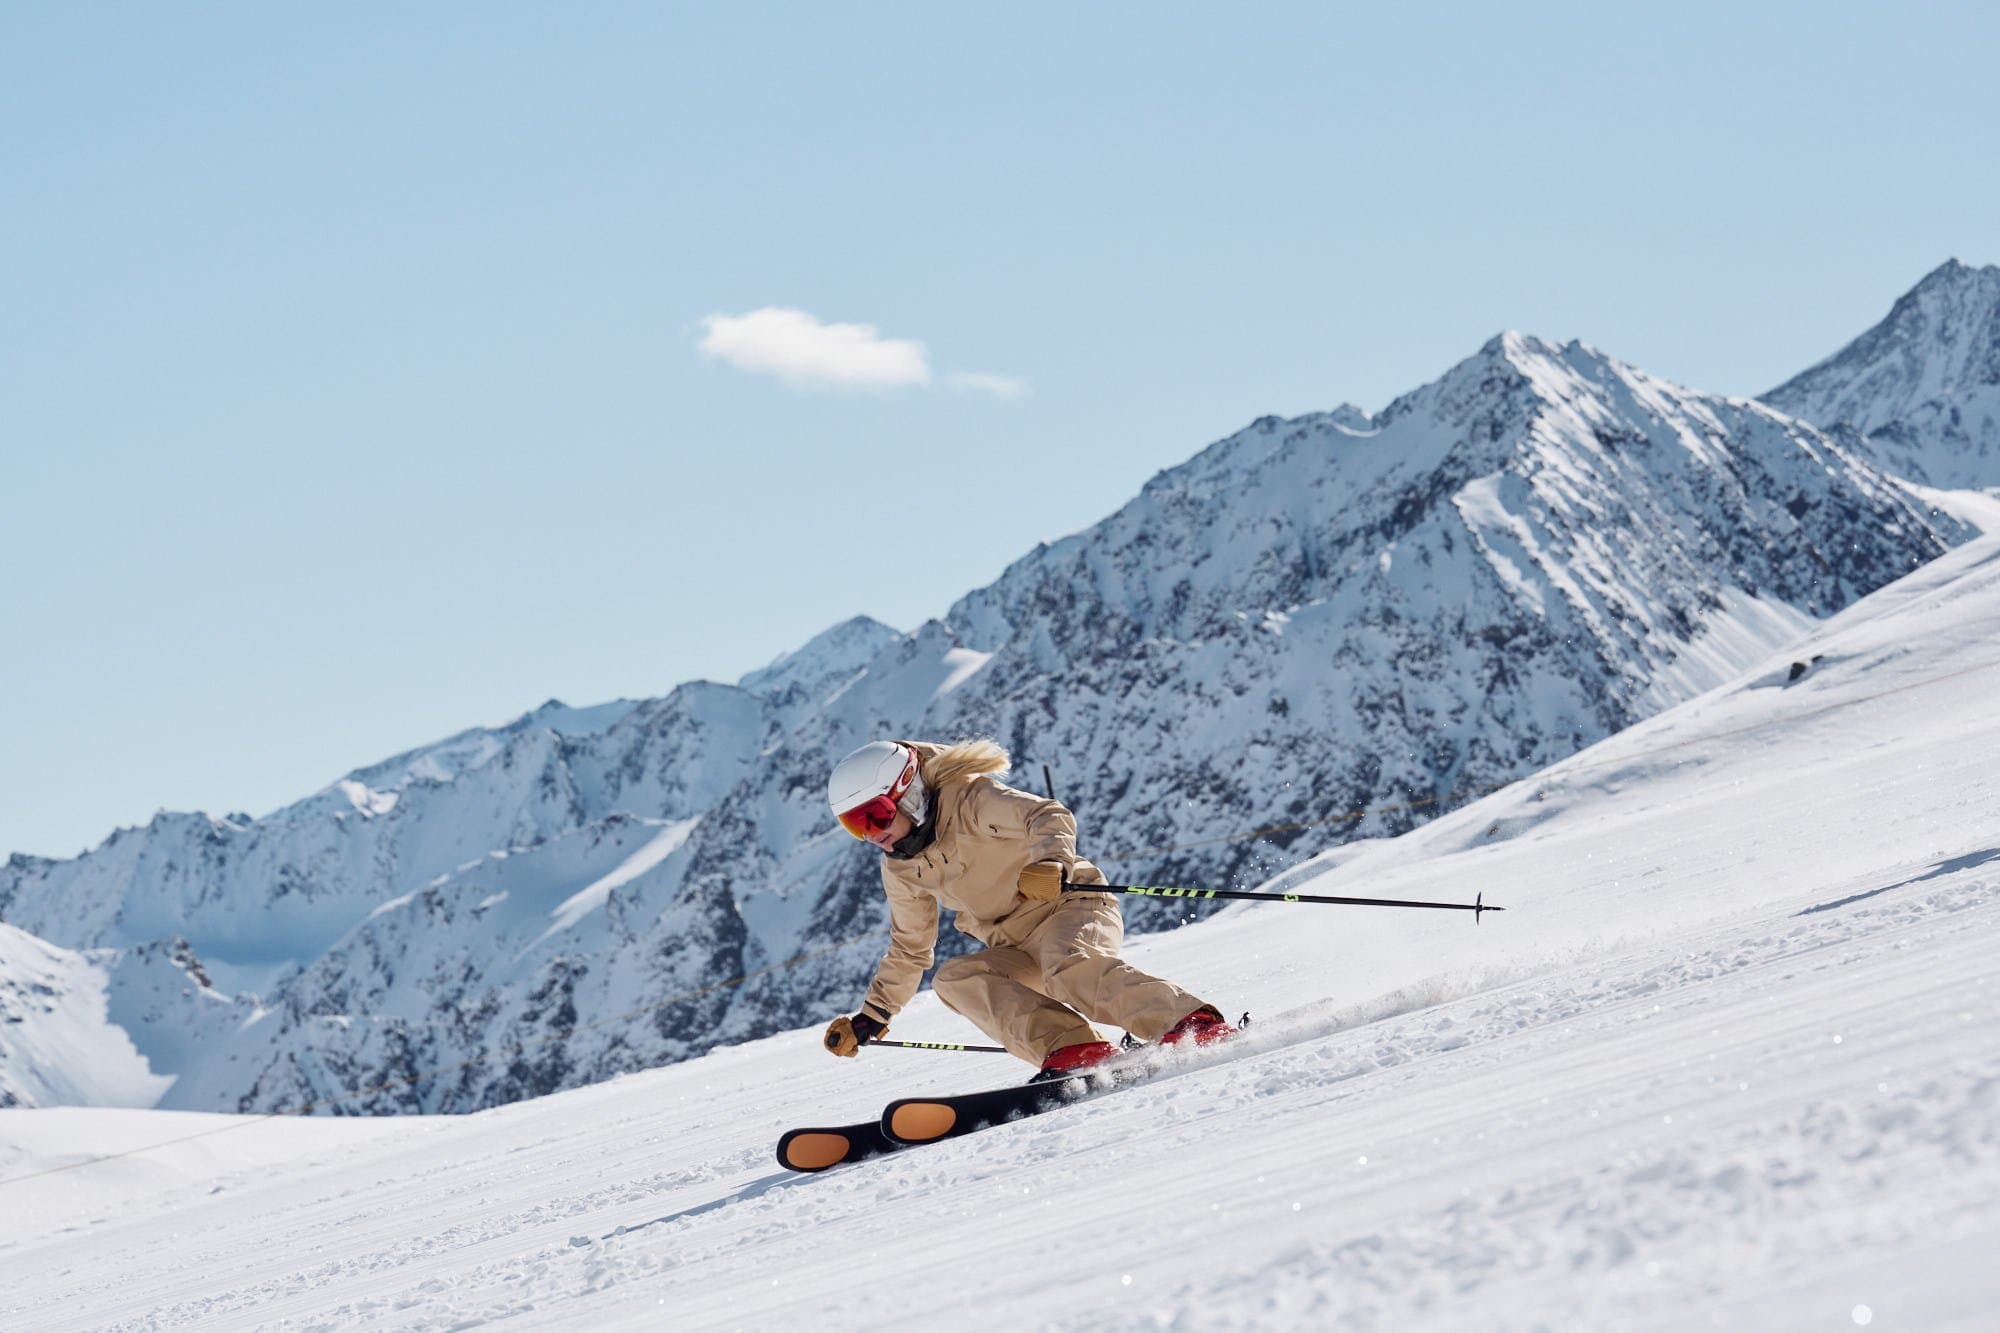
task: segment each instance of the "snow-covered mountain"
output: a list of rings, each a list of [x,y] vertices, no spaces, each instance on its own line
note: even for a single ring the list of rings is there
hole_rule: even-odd
[[[1939,267],[1895,303],[1887,317],[1838,352],[1764,395],[1764,400],[1783,411],[1829,430],[1844,429],[1861,437],[1860,450],[1890,472],[1927,485],[1950,488],[2000,487],[2000,266],[1969,267],[1954,259]]]
[[[0,923],[0,1107],[75,1104],[133,1107],[153,1106],[182,1073],[198,1066],[203,1055],[250,1016],[255,1004],[246,998],[231,999],[215,990],[187,942],[176,937],[126,949],[79,952],[65,949]]]
[[[1833,437],[1764,404],[1684,390],[1578,343],[1557,346],[1511,332],[1372,418],[1352,407],[1287,421],[1267,417],[1157,477],[1128,505],[1090,530],[1040,548],[912,634],[850,620],[734,685],[694,682],[655,700],[575,710],[553,703],[502,728],[472,730],[366,769],[261,820],[166,814],[70,862],[15,857],[0,869],[0,917],[61,949],[123,951],[181,937],[222,992],[254,991],[262,1001],[176,1075],[160,1104],[208,1110],[326,1105],[335,1110],[467,1110],[681,1058],[851,1006],[877,952],[882,911],[871,857],[826,820],[819,795],[829,761],[873,735],[998,735],[1033,782],[1045,763],[1083,821],[1085,853],[1135,879],[1254,882],[1349,836],[1393,834],[1707,688],[1966,535]],[[1287,822],[1313,826],[1259,841],[1221,838]],[[1136,928],[1166,924],[1166,913],[1130,912]]]

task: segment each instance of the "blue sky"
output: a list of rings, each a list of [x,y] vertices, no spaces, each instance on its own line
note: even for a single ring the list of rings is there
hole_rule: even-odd
[[[1838,347],[1943,259],[2000,261],[2000,135],[1989,93],[2000,11],[1985,5],[1207,7],[1047,6],[26,5],[0,10],[0,849],[68,856],[161,807],[265,812],[393,751],[557,697],[579,704],[736,676],[855,612],[911,628],[1030,548],[1110,513],[1154,473],[1262,414],[1385,404],[1508,327],[1587,342],[1694,387],[1755,394]]]

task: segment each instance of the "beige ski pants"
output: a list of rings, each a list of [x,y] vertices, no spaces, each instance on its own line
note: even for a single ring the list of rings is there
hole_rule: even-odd
[[[1117,957],[1124,929],[1115,896],[1069,893],[1017,943],[989,948],[944,962],[937,970],[932,986],[943,1002],[1021,1058],[1039,1067],[1051,1052],[1065,1045],[1106,1039],[1090,1022],[1120,1026],[1143,1040],[1154,1041],[1204,1002],[1181,988],[1136,969]]]

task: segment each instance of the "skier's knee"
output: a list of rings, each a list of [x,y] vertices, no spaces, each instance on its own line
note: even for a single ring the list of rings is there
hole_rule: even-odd
[[[938,966],[933,977],[933,989],[942,997],[953,987],[985,974],[987,969],[978,961],[976,954],[956,957],[948,960]]]
[[[1092,1006],[1102,985],[1105,959],[1084,953],[1063,957],[1046,971],[1044,978],[1049,996],[1071,1007]]]
[[[978,970],[980,966],[975,962],[976,955],[963,955],[946,960],[938,966],[934,974],[934,983],[945,982],[962,978]]]

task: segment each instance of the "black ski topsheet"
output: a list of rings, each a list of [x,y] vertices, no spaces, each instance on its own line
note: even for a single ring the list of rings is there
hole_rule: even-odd
[[[1134,1069],[1114,1073],[1102,1072],[1061,1080],[944,1097],[902,1099],[888,1105],[877,1120],[850,1125],[796,1128],[786,1131],[776,1146],[777,1161],[787,1169],[810,1173],[887,1154],[911,1145],[939,1140],[1054,1108],[1144,1077],[1148,1070]],[[921,1132],[942,1117],[949,1117],[949,1126],[936,1132]],[[900,1121],[899,1109],[914,1108],[900,1116],[905,1134],[898,1136],[891,1127]]]
[[[798,1128],[787,1131],[778,1142],[776,1153],[778,1162],[788,1169],[805,1172],[815,1172],[895,1151],[903,1145],[891,1139],[883,1132],[880,1120],[844,1126]]]
[[[1151,1065],[1134,1063],[1080,1074],[1074,1077],[951,1096],[906,1098],[888,1104],[879,1125],[886,1138],[899,1146],[939,1141],[1044,1112],[1145,1079],[1159,1071]]]

